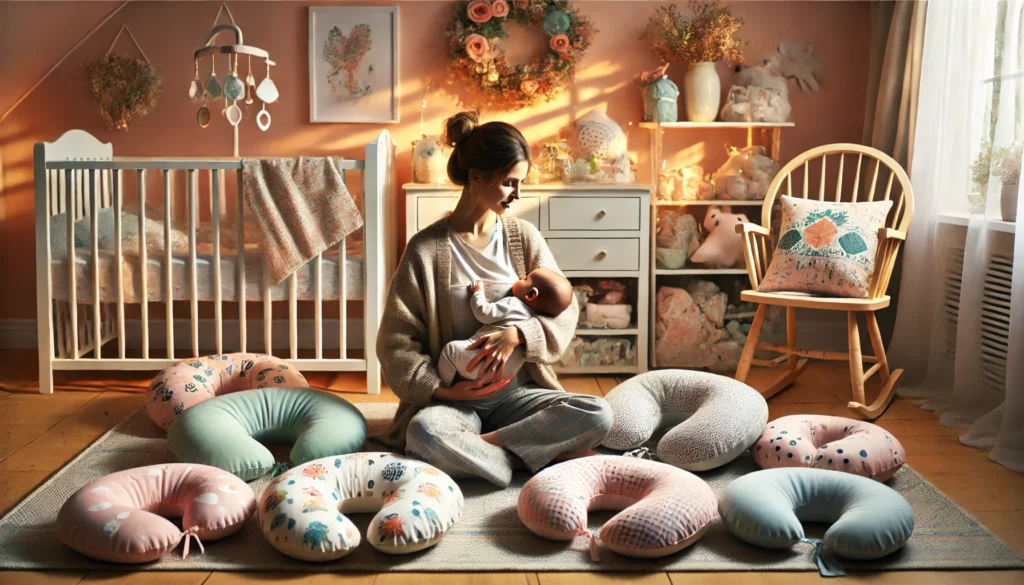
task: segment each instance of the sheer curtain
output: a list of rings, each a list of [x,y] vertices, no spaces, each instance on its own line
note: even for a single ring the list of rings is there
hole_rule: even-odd
[[[1001,221],[1000,197],[1014,197],[1023,212],[1019,182],[1003,196],[1003,184],[1013,180],[999,170],[1021,165],[1021,152],[1010,147],[1024,139],[1021,124],[1024,96],[1022,46],[1019,35],[1024,0],[955,2],[950,0],[929,0],[911,174],[917,208],[905,248],[896,324],[889,355],[894,366],[906,368],[899,394],[921,399],[921,407],[935,411],[943,425],[965,429],[960,439],[965,444],[991,450],[990,459],[1024,474],[1024,234],[1013,234],[1016,224]],[[971,165],[987,152],[986,143],[991,144],[991,166]]]

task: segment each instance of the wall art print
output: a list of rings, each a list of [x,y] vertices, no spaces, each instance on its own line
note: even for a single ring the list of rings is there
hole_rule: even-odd
[[[398,77],[398,8],[393,6],[310,6],[309,15],[310,122],[395,123],[399,121],[399,109],[397,89]]]

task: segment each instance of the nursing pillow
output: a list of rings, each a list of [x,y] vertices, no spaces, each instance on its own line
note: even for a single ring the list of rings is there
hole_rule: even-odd
[[[360,532],[345,514],[360,513],[375,513],[365,537],[378,551],[394,554],[410,553],[425,549],[439,542],[461,517],[463,510],[463,494],[453,479],[436,468],[420,461],[388,453],[357,453],[310,461],[275,478],[263,493],[258,506],[258,519],[265,537],[279,552],[297,559],[311,561],[328,561],[346,556],[360,544]]]
[[[638,375],[619,385],[605,396],[614,413],[614,426],[601,444],[616,451],[642,447],[658,430],[669,429],[659,441],[656,452],[659,459],[688,471],[702,471],[712,469],[730,462],[751,446],[764,430],[768,414],[767,402],[757,391],[745,384],[724,376],[689,370],[662,370]]]
[[[872,423],[848,418],[819,415],[790,415],[775,420],[770,423],[752,449],[752,456],[762,468],[791,467],[812,467],[836,470],[863,476],[883,482],[890,478],[906,461],[905,452],[900,442],[887,431]]]
[[[857,560],[869,560],[881,558],[901,548],[911,536],[914,528],[914,514],[908,502],[894,490],[883,484],[861,476],[823,469],[805,468],[776,468],[746,474],[728,485],[719,502],[719,512],[728,529],[736,536],[753,545],[769,548],[788,548],[801,541],[816,545],[820,571],[828,574],[829,554]],[[806,539],[801,522],[831,523],[822,541]]]
[[[291,387],[308,387],[308,383],[299,371],[274,356],[246,353],[233,353],[185,360],[167,368],[155,377],[147,393],[147,412],[155,424],[165,429],[184,411],[210,398],[243,390],[276,386]]]
[[[265,388],[220,396],[193,406],[176,419],[168,431],[168,444],[179,461],[211,465],[228,471],[247,481],[260,477],[275,468],[274,456],[262,443],[294,443],[289,460],[295,465],[330,455],[340,455],[355,452],[366,438],[366,423],[361,413],[351,404],[332,393],[308,388]]]
[[[202,465],[164,464],[125,470],[98,479],[81,488],[65,502],[58,513],[56,525],[59,540],[80,553],[98,560],[121,563],[142,563],[156,560],[185,540],[184,555],[188,554],[190,536],[200,540],[216,540],[237,532],[256,509],[256,498],[249,486],[238,478],[220,469]],[[184,532],[165,517],[180,517]]]
[[[518,500],[518,517],[535,534],[553,540],[571,540],[578,535],[586,535],[591,541],[591,557],[597,560],[597,542],[587,530],[587,515],[589,510],[622,510],[603,526],[599,537],[604,546],[620,554],[634,557],[655,558],[672,554],[697,542],[717,516],[716,498],[710,487],[695,475],[663,463],[619,456],[591,456],[562,463],[543,470],[525,483]]]

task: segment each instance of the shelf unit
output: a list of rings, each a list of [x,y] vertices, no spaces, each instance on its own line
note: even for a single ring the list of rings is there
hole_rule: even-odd
[[[744,277],[747,273],[745,268],[698,268],[666,269],[657,267],[656,241],[657,221],[659,209],[694,207],[727,206],[749,208],[736,211],[746,213],[752,221],[762,216],[755,208],[763,208],[764,200],[706,200],[662,201],[658,199],[658,188],[660,172],[664,164],[663,140],[665,131],[736,130],[746,130],[747,137],[746,146],[763,145],[767,153],[776,163],[780,163],[781,130],[794,127],[795,123],[713,122],[706,123],[685,121],[672,123],[646,122],[639,124],[640,128],[650,131],[651,178],[656,187],[652,190],[650,228],[650,283],[649,290],[650,296],[649,337],[648,344],[651,369],[662,367],[679,367],[659,365],[657,361],[656,340],[656,307],[659,277],[729,276]],[[725,320],[752,318],[753,313],[726,313]],[[754,141],[759,135],[760,141]]]

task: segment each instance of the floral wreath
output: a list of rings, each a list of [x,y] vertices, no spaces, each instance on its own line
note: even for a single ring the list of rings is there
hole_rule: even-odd
[[[455,19],[446,30],[450,50],[449,70],[452,75],[466,80],[472,89],[494,106],[505,109],[518,109],[551,100],[563,90],[575,74],[576,64],[584,55],[596,30],[591,22],[566,0],[511,0],[512,7],[507,0],[474,0],[460,5]],[[509,37],[504,26],[508,20],[527,26],[540,26],[549,39],[548,51],[538,62],[525,65],[512,65],[507,62],[498,40]]]

